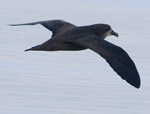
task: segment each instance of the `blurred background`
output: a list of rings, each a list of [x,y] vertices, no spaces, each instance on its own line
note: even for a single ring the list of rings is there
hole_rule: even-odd
[[[5,0],[0,2],[0,73],[0,113],[3,114],[68,114],[121,114],[150,114],[150,84],[149,86],[150,78],[149,66],[150,64],[150,46],[149,44],[150,40],[149,36],[150,24],[150,1],[148,0],[140,1],[142,0],[127,0],[125,1],[115,0],[48,0]],[[51,32],[40,25],[34,26],[30,26],[12,27],[7,25],[9,24],[24,23],[45,20],[52,20],[55,19],[62,19],[78,26],[87,25],[98,23],[105,23],[110,24],[115,31],[119,33],[119,38],[114,37],[112,36],[107,38],[106,40],[119,46],[126,50],[135,63],[139,72],[142,81],[140,90],[131,86],[120,78],[110,67],[105,60],[91,50],[87,50],[74,52],[56,51],[58,52],[24,52],[24,50],[48,40],[51,36]]]

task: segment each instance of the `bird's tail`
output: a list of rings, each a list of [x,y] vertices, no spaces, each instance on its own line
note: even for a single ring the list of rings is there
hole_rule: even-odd
[[[44,49],[40,46],[42,45],[38,45],[36,46],[35,46],[31,48],[24,50],[25,51],[39,51]]]

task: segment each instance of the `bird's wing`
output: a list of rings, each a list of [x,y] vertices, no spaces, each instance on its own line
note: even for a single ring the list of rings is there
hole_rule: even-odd
[[[66,22],[62,20],[50,20],[46,21],[41,21],[28,23],[20,24],[12,24],[9,26],[14,26],[29,25],[35,25],[40,24],[47,28],[48,30],[52,31],[53,35],[53,36],[57,34],[58,33],[65,31],[72,28],[76,27],[76,26],[68,22]]]
[[[134,63],[127,53],[121,48],[113,44],[98,37],[94,36],[90,36],[90,37],[81,38],[73,41],[72,42],[85,47],[90,49],[94,51],[103,57],[109,64],[116,73],[121,76],[121,78],[125,80],[133,86],[137,88],[141,87],[140,86],[140,79],[139,74]]]

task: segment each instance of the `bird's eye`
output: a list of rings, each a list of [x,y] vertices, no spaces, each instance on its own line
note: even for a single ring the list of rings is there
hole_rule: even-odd
[[[110,30],[110,27],[105,27],[104,30],[106,31]]]

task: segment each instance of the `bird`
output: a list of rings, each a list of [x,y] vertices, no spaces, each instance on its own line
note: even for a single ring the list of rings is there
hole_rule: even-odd
[[[11,24],[10,26],[32,25],[36,25],[39,24],[43,26],[52,32],[52,34],[51,38],[43,43],[40,44],[31,48],[24,50],[27,51],[78,51],[82,50],[89,49],[95,52],[105,59],[106,61],[110,66],[120,77],[131,85],[138,89],[139,87],[140,89],[141,82],[139,74],[135,64],[126,51],[120,47],[116,45],[105,40],[106,38],[107,37],[113,35],[117,37],[119,36],[119,34],[113,30],[109,24],[105,24],[101,23],[89,25],[81,26],[77,26],[73,24],[63,20],[54,20],[40,21],[28,23],[20,24]]]

